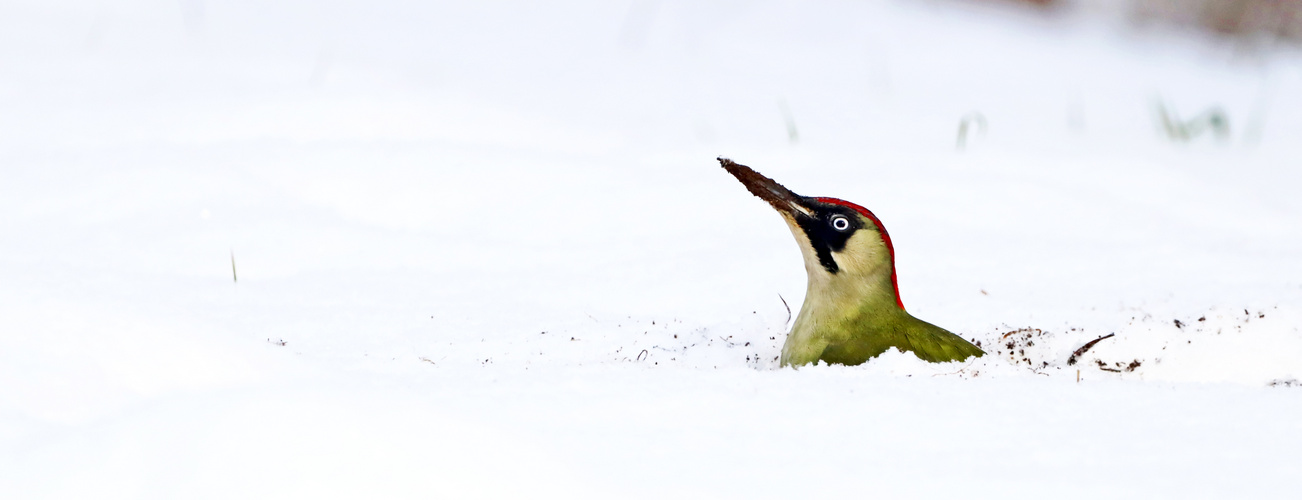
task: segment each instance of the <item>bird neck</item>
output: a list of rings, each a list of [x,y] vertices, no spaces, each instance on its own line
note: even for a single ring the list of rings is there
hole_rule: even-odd
[[[821,324],[842,324],[846,322],[868,321],[878,323],[885,319],[908,315],[900,306],[893,280],[893,272],[890,265],[881,266],[867,274],[829,273],[821,269],[808,269],[809,277],[806,296],[800,317]]]
[[[848,276],[841,273],[831,274],[824,271],[811,269],[806,297],[782,351],[783,366],[792,365],[798,366],[818,361],[829,345],[843,345],[853,339],[888,339],[900,332],[912,329],[914,320],[908,313],[898,306],[890,279],[890,269],[886,266],[883,271],[871,276]]]

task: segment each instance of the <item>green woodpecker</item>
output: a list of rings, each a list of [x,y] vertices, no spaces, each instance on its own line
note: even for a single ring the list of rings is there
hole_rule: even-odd
[[[772,205],[786,221],[802,252],[808,277],[807,292],[804,303],[784,344],[781,355],[781,366],[797,366],[823,361],[832,364],[857,365],[877,356],[891,347],[914,353],[920,359],[931,362],[957,361],[985,354],[982,350],[955,334],[913,317],[905,309],[899,297],[891,239],[879,219],[870,211],[856,204],[833,198],[800,196],[752,169],[720,157],[722,166],[744,184],[751,193]]]

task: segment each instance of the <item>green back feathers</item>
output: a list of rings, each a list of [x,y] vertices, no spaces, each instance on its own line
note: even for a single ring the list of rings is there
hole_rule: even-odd
[[[980,357],[984,352],[966,340],[950,332],[913,317],[904,311],[898,309],[889,314],[855,318],[861,321],[811,321],[793,328],[792,335],[796,342],[788,342],[783,351],[782,366],[800,365],[822,361],[831,364],[858,365],[878,356],[893,347],[902,352],[912,352],[922,360],[935,363],[965,360],[973,356]]]

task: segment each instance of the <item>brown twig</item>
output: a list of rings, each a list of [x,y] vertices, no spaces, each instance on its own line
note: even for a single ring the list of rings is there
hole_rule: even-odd
[[[1088,342],[1074,352],[1069,358],[1067,364],[1072,365],[1076,364],[1078,358],[1100,341],[1114,336],[1115,332],[1110,334],[1103,336]]]

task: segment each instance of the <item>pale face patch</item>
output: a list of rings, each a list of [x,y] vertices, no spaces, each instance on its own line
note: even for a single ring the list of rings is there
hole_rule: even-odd
[[[842,250],[832,252],[832,257],[837,263],[840,270],[848,275],[859,276],[876,274],[890,271],[890,254],[879,232],[874,229],[870,221],[865,221],[868,225],[850,236]]]

